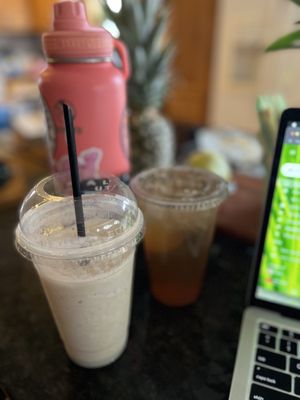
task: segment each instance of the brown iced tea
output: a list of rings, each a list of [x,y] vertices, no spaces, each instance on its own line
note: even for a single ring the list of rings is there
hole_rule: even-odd
[[[169,306],[182,306],[195,302],[201,291],[205,272],[208,253],[212,238],[214,229],[214,218],[215,210],[209,210],[196,213],[183,212],[179,213],[174,210],[170,210],[166,219],[162,219],[156,220],[155,216],[150,217],[149,212],[145,211],[145,219],[149,221],[146,232],[144,243],[148,266],[148,270],[150,281],[151,291],[155,298],[162,303]]]
[[[132,180],[131,186],[137,197],[138,203],[144,215],[146,228],[144,240],[144,245],[147,261],[151,292],[157,300],[166,305],[173,306],[181,306],[193,303],[197,298],[202,289],[208,254],[214,231],[216,214],[219,204],[227,197],[227,185],[224,180],[212,173],[199,169],[182,166],[167,168],[156,168],[142,172]]]

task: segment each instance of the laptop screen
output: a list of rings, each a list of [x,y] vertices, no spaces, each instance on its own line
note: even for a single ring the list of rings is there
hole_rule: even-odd
[[[286,126],[284,134],[281,154],[279,159],[278,172],[275,183],[265,234],[265,238],[261,254],[257,283],[255,294],[256,299],[300,309],[300,121],[289,121]]]

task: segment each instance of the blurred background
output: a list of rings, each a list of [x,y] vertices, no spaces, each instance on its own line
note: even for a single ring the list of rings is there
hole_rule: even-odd
[[[224,158],[230,171],[226,177],[242,175],[256,179],[264,179],[268,171],[267,159],[272,151],[273,142],[265,140],[263,129],[261,109],[276,107],[276,112],[285,106],[300,106],[299,82],[300,50],[286,50],[267,54],[264,49],[278,37],[292,30],[294,24],[300,17],[300,10],[292,1],[284,0],[171,0],[161,2],[169,6],[171,12],[167,32],[176,49],[172,64],[172,84],[162,108],[164,116],[173,124],[176,141],[176,157],[179,162],[188,159],[191,153],[198,152],[191,162],[200,166],[210,165],[211,159],[196,158],[199,152],[218,153]],[[29,184],[48,171],[48,156],[45,144],[46,124],[37,86],[38,75],[45,66],[41,45],[41,33],[51,29],[53,0],[0,0],[0,158],[1,164],[0,185],[0,207],[6,207],[19,202]],[[90,23],[98,26],[103,25],[117,35],[112,23],[107,23],[103,5],[99,0],[85,0]],[[122,6],[122,0],[107,0],[108,6],[118,14]]]

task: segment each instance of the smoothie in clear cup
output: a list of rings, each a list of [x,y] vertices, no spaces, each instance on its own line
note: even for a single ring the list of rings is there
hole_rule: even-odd
[[[139,173],[131,182],[131,187],[137,197],[138,203],[144,215],[146,228],[144,240],[145,255],[147,260],[151,292],[156,299],[167,306],[181,306],[190,304],[196,301],[202,289],[208,254],[213,237],[218,206],[227,196],[227,184],[223,179],[208,171],[184,166],[177,166],[169,168],[155,168]]]
[[[143,216],[137,205],[131,190],[116,177],[109,177],[99,191],[90,191],[83,194],[82,199],[86,233],[85,237],[77,237],[76,221],[72,196],[59,193],[60,182],[53,176],[40,181],[27,195],[20,210],[20,221],[16,231],[16,246],[21,253],[32,261],[37,271],[59,332],[68,355],[78,365],[89,368],[101,367],[111,363],[121,355],[127,344],[130,317],[134,260],[136,246],[143,234]]]

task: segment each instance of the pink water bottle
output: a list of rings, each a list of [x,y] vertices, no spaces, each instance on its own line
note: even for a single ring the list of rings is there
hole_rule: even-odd
[[[54,4],[54,17],[53,30],[43,35],[42,40],[44,52],[47,58],[48,65],[41,75],[39,85],[40,92],[44,103],[48,128],[48,140],[52,170],[56,172],[68,170],[68,161],[62,103],[67,103],[72,109],[73,114],[80,173],[82,179],[96,178],[108,174],[120,176],[128,174],[129,168],[126,98],[126,81],[129,75],[127,54],[123,44],[119,41],[114,39],[105,29],[92,27],[88,24],[84,2],[79,1],[65,1]],[[120,69],[111,61],[114,49],[118,52],[121,62]]]

